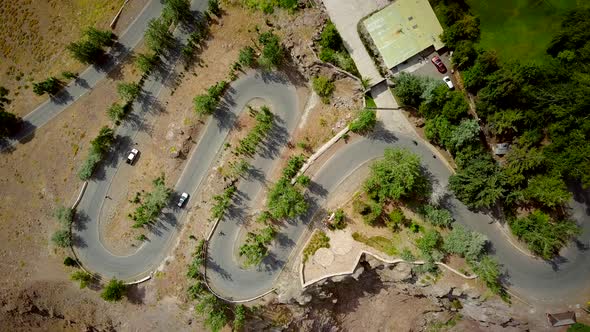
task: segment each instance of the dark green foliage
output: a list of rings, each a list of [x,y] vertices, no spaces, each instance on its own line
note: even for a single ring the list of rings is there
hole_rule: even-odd
[[[370,197],[380,202],[390,199],[395,199],[406,198],[415,195],[421,197],[425,197],[429,192],[428,181],[422,173],[420,165],[420,158],[407,150],[399,149],[391,149],[389,148],[385,150],[383,159],[374,162],[371,166],[371,172],[364,185],[365,190]]]
[[[246,155],[251,156],[256,152],[258,146],[268,134],[272,128],[274,116],[270,110],[267,106],[262,106],[260,110],[256,112],[256,124],[248,134],[244,138],[240,140],[236,149],[237,153]]]
[[[192,255],[192,260],[188,267],[187,273],[187,277],[194,279],[198,278],[200,274],[200,268],[204,265],[205,261],[205,253],[206,247],[205,249],[206,244],[203,238],[198,243]]]
[[[325,104],[329,104],[329,98],[333,92],[335,86],[333,82],[328,78],[324,76],[317,76],[313,78],[313,88],[316,93],[321,97],[321,99]]]
[[[208,0],[208,11],[212,13],[214,15],[218,17],[222,16],[221,15],[221,10],[219,0]]]
[[[256,58],[255,52],[253,48],[249,46],[244,46],[240,51],[238,61],[240,64],[246,67],[251,67],[255,64]]]
[[[263,45],[262,54],[258,61],[260,65],[264,68],[269,69],[278,66],[282,62],[283,56],[283,50],[278,36],[277,36],[271,32],[265,32],[259,35],[259,42]]]
[[[427,119],[424,128],[427,139],[436,144],[442,147],[447,148],[451,147],[451,140],[452,134],[455,128],[449,121],[448,119],[443,116],[438,115],[432,119]]]
[[[199,95],[194,98],[194,102],[195,110],[198,114],[210,114],[214,112],[218,105],[220,101],[222,95],[228,85],[228,83],[224,81],[220,81],[214,85],[209,87],[206,94]]]
[[[66,248],[70,246],[71,246],[72,242],[71,235],[69,229],[62,229],[57,231],[52,235],[51,240],[55,245],[62,248]]]
[[[167,49],[171,47],[174,43],[172,34],[169,30],[170,23],[164,19],[160,18],[156,19],[153,19],[149,21],[147,29],[144,36],[146,43],[149,49],[155,53],[158,54]]]
[[[341,49],[343,42],[334,24],[330,20],[324,28],[321,33],[320,38],[321,38],[319,43],[322,48],[331,49],[337,51]]]
[[[505,194],[505,178],[499,167],[489,158],[484,155],[472,160],[463,168],[458,170],[458,172],[450,177],[449,186],[454,193],[456,197],[469,207],[474,209],[489,208],[497,203]]]
[[[282,175],[283,178],[289,180],[293,178],[304,164],[306,159],[304,155],[294,155],[289,158],[287,165],[283,170]]]
[[[106,301],[111,302],[115,302],[121,300],[126,293],[127,289],[125,284],[121,281],[116,279],[111,279],[103,290],[100,296]]]
[[[104,53],[104,47],[111,46],[115,37],[112,32],[100,30],[89,26],[84,32],[84,36],[80,41],[71,43],[66,47],[72,56],[74,58],[82,63],[87,64],[95,63]]]
[[[162,16],[164,21],[168,23],[168,25],[172,24],[176,24],[180,22],[187,22],[191,19],[190,4],[190,0],[164,0],[164,6],[162,12]]]
[[[214,219],[218,219],[222,217],[231,204],[233,195],[237,190],[235,186],[230,186],[223,191],[225,192],[221,195],[217,195],[213,196],[213,200],[216,202],[212,208],[212,216]]]
[[[346,217],[344,211],[341,209],[337,209],[334,213],[334,217],[332,221],[328,226],[330,229],[335,230],[341,230],[345,228],[346,226]]]
[[[246,319],[246,313],[247,309],[244,305],[240,304],[238,304],[235,308],[233,326],[233,331],[237,332],[242,330],[244,326]]]
[[[21,123],[20,118],[13,114],[14,113],[6,112],[5,109],[6,105],[10,104],[11,100],[7,97],[9,93],[9,90],[2,86],[0,86],[0,139],[15,134],[19,128]]]
[[[555,57],[561,52],[568,51],[575,51],[583,48],[590,39],[590,8],[577,8],[569,12],[561,23],[561,28],[551,41],[547,49],[547,53]]]
[[[72,267],[78,267],[78,264],[76,260],[68,256],[64,259],[63,263],[65,266]]]
[[[84,30],[84,34],[91,43],[98,46],[103,47],[108,46],[112,46],[114,42],[115,36],[111,31],[97,29],[93,27],[89,27]]]
[[[427,221],[436,226],[449,228],[454,221],[454,219],[450,211],[444,208],[438,207],[428,204],[420,207],[419,212]]]
[[[394,93],[403,105],[409,106],[418,107],[422,101],[422,95],[425,89],[424,80],[420,77],[403,72],[394,78],[394,85],[395,83]]]
[[[423,255],[428,256],[432,255],[435,249],[438,249],[442,243],[442,238],[439,232],[435,230],[429,230],[424,233],[424,235],[416,241],[416,245]]]
[[[484,235],[471,231],[458,224],[454,224],[452,230],[444,240],[444,245],[443,247],[446,252],[459,255],[467,259],[467,261],[473,264],[479,261],[485,251],[485,246],[488,240]]]
[[[92,281],[93,277],[90,273],[80,270],[76,271],[75,271],[70,275],[70,279],[74,281],[79,281],[80,285],[80,289],[86,288]]]
[[[441,34],[441,39],[445,44],[448,48],[454,49],[460,41],[465,40],[475,41],[479,39],[480,32],[479,25],[479,18],[469,15],[465,15],[460,19],[444,30],[442,36]]]
[[[46,81],[39,82],[35,82],[32,84],[34,93],[39,96],[44,94],[47,93],[50,95],[55,95],[61,88],[63,83],[58,79],[54,77],[50,77],[45,80]]]
[[[154,222],[159,215],[161,211],[166,205],[173,190],[165,185],[165,177],[163,173],[152,181],[153,190],[145,195],[141,203],[130,216],[134,221],[133,227],[136,228],[142,227],[147,224]]]
[[[64,206],[60,206],[55,210],[54,215],[55,217],[61,225],[65,228],[70,227],[73,221],[74,216],[74,212],[73,209]]]
[[[362,134],[369,132],[373,130],[375,126],[377,121],[376,116],[376,111],[365,109],[360,112],[358,117],[349,124],[349,129],[353,132]]]
[[[229,321],[226,312],[227,306],[213,294],[207,294],[200,297],[199,303],[195,307],[195,311],[199,314],[205,316],[204,322],[205,326],[209,328],[213,332],[217,332],[221,330]]]
[[[158,62],[159,58],[156,54],[146,54],[140,53],[137,57],[135,61],[136,66],[139,70],[141,72],[145,74],[147,74],[151,72],[154,68]]]
[[[205,291],[205,287],[201,281],[197,281],[196,283],[190,286],[187,290],[187,295],[189,299],[194,301],[195,300],[199,298]]]
[[[471,66],[475,61],[478,55],[475,49],[473,42],[466,40],[462,40],[457,44],[452,56],[452,62],[455,67],[459,69],[463,69]]]
[[[567,332],[590,332],[590,326],[580,323],[575,323],[568,327]]]
[[[500,271],[500,267],[497,261],[486,254],[480,261],[472,265],[474,271],[478,276],[482,280],[483,280],[491,291],[497,294],[502,294],[503,290],[500,281],[501,272]]]
[[[404,261],[408,262],[412,262],[416,259],[412,252],[407,248],[404,248],[401,253],[400,256]]]
[[[61,74],[61,76],[65,79],[71,80],[74,79],[78,78],[78,74],[68,71],[63,71]]]
[[[141,91],[141,88],[139,84],[134,82],[129,82],[131,83],[118,83],[117,88],[118,93],[121,98],[127,103],[129,103],[136,99],[139,95]]]
[[[271,188],[268,197],[268,209],[270,213],[275,219],[292,218],[296,217],[306,212],[308,208],[308,205],[302,192],[296,187],[292,185],[288,179],[282,178]]]
[[[539,255],[545,259],[550,259],[573,237],[581,233],[579,226],[573,221],[568,220],[558,221],[551,220],[549,215],[539,210],[534,210],[529,216],[521,218],[516,218],[509,220],[509,224],[514,234],[522,240],[527,243],[530,250]]]
[[[307,187],[311,182],[311,180],[308,176],[304,175],[299,175],[296,179],[296,183],[301,186],[303,187]]]
[[[400,229],[402,225],[406,224],[407,220],[402,210],[398,208],[395,208],[388,214],[387,219],[385,222],[386,226],[395,232],[399,230]]]
[[[110,149],[115,140],[114,131],[110,128],[104,125],[99,132],[96,138],[90,142],[91,145],[89,154],[87,158],[83,163],[78,173],[79,178],[84,181],[88,180],[92,175],[96,167],[103,157]]]
[[[544,174],[542,175],[538,175],[533,177],[528,180],[528,185],[523,192],[524,199],[537,202],[548,208],[556,208],[564,205],[572,198],[572,194],[568,190],[564,181],[557,175],[548,175]]]
[[[266,256],[268,252],[268,248],[267,247],[271,242],[276,232],[272,226],[267,226],[266,228],[262,229],[260,233],[249,233],[245,243],[241,246],[239,252],[240,256],[244,256],[246,260],[245,263],[248,266],[259,265]]]
[[[444,116],[452,122],[455,122],[466,116],[469,109],[469,106],[464,96],[461,92],[457,91],[447,91],[443,103],[442,111],[442,115]]]
[[[110,119],[114,122],[117,123],[124,119],[124,118],[126,114],[126,107],[122,105],[117,103],[113,103],[107,110],[107,114]]]

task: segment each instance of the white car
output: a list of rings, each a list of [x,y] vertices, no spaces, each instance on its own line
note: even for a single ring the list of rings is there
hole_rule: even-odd
[[[126,162],[131,165],[135,162],[136,158],[139,153],[139,150],[134,148],[135,149],[132,149],[128,155]]]
[[[444,78],[443,76],[443,81],[445,82],[449,89],[454,89],[454,86],[452,81],[450,77],[449,76],[445,76]]]
[[[180,197],[177,205],[180,209],[182,207],[188,198],[189,197],[188,193],[184,192],[183,192]]]

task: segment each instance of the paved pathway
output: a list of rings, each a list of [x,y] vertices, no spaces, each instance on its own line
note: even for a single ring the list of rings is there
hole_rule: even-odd
[[[344,41],[345,46],[349,52],[363,78],[370,78],[372,84],[376,84],[383,80],[373,61],[367,52],[357,32],[357,23],[364,17],[378,9],[376,1],[358,0],[322,0],[332,21],[336,27]]]

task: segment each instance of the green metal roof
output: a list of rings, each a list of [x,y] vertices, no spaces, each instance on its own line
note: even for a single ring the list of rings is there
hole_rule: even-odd
[[[427,0],[396,0],[395,2],[371,16],[364,21],[365,26],[382,56],[387,66],[391,68],[403,62],[432,45],[438,50],[444,46],[439,37],[443,30],[432,8]]]

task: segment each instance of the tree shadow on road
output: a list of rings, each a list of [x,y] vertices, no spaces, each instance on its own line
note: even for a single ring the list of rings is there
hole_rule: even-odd
[[[258,155],[266,159],[274,159],[280,156],[281,150],[287,143],[289,139],[289,134],[287,130],[284,126],[284,120],[279,117],[275,115],[272,128],[258,148]]]
[[[216,262],[209,257],[211,256],[207,256],[207,260],[206,263],[205,268],[210,270],[222,277],[223,279],[228,280],[233,280],[230,274],[224,269]],[[207,277],[209,280],[210,273],[207,273]]]
[[[90,220],[89,216],[84,212],[80,211],[76,211],[74,221],[72,224],[72,228],[77,231],[81,231],[87,229],[86,225]]]

